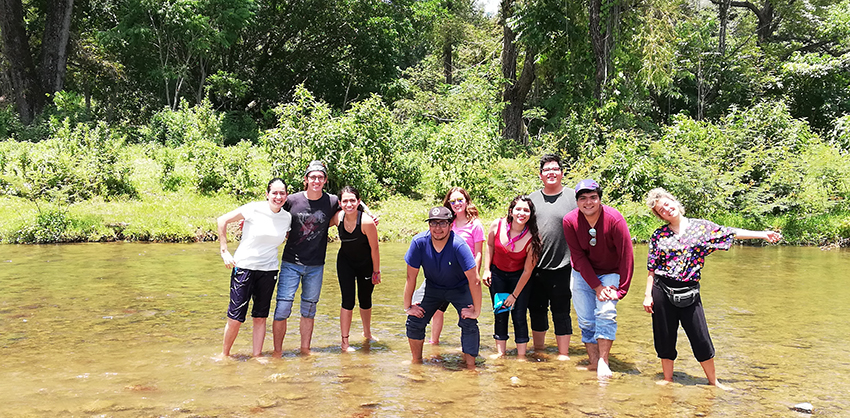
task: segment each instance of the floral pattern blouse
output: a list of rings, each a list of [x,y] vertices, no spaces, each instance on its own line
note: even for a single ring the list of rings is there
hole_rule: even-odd
[[[689,224],[686,230],[680,235],[675,234],[668,224],[657,229],[651,237],[648,256],[647,269],[659,275],[683,282],[696,282],[700,280],[701,272],[705,262],[705,257],[717,250],[729,250],[735,237],[735,229],[718,225],[710,221],[699,219],[689,219]]]

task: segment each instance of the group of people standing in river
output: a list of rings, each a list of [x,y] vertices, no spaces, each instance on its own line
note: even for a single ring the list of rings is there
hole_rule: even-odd
[[[403,297],[407,336],[414,364],[421,362],[427,324],[432,323],[430,343],[438,345],[445,312],[450,304],[457,310],[464,363],[474,369],[481,339],[477,320],[482,310],[482,282],[489,288],[495,316],[495,352],[490,358],[501,358],[507,354],[508,324],[512,321],[518,359],[525,358],[529,340],[535,352],[543,352],[551,314],[559,360],[568,360],[572,326],[569,303],[572,299],[588,358],[587,368],[603,378],[612,376],[608,358],[617,333],[616,304],[628,293],[634,269],[633,241],[624,217],[615,209],[602,203],[603,192],[598,182],[586,178],[572,188],[563,187],[564,168],[558,155],[546,154],[540,160],[539,175],[544,187],[528,195],[521,195],[511,200],[505,217],[494,220],[486,233],[468,193],[460,187],[451,188],[441,205],[428,210],[428,230],[414,236],[405,256],[407,271]],[[267,201],[250,203],[218,218],[219,238],[224,265],[232,269],[230,305],[221,356],[229,356],[240,325],[246,318],[249,299],[253,298],[253,356],[260,356],[277,273],[277,247],[285,240],[279,276],[273,328],[274,357],[281,357],[283,340],[297,287],[301,284],[301,353],[309,353],[316,307],[319,297],[329,226],[338,226],[341,243],[337,266],[342,298],[340,314],[341,349],[351,351],[348,341],[357,287],[364,337],[371,339],[371,291],[381,280],[376,220],[369,215],[356,190],[346,186],[337,196],[323,192],[328,173],[323,163],[313,160],[305,172],[305,191],[288,197],[283,180],[273,179],[267,187]],[[664,383],[672,381],[678,323],[682,324],[710,384],[721,386],[714,373],[714,353],[699,295],[700,271],[707,255],[718,249],[727,250],[735,238],[779,241],[781,234],[771,231],[751,231],[719,226],[709,221],[684,218],[684,206],[672,195],[661,188],[648,192],[647,207],[666,224],[652,234],[647,265],[648,273],[644,309],[651,314],[656,351],[662,363]],[[234,257],[227,250],[227,224],[244,220],[242,239]],[[419,269],[424,270],[425,281],[417,288]],[[527,316],[532,326],[529,339]]]

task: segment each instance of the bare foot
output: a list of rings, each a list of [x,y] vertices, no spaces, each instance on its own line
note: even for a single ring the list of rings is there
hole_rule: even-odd
[[[489,356],[489,358],[494,360],[499,359],[504,357],[505,353],[494,353]]]
[[[304,356],[309,356],[312,354],[310,348],[308,347],[301,347],[300,350],[300,354]]]
[[[279,359],[282,358],[282,352],[278,351],[273,351],[271,357],[275,359]]]
[[[716,380],[714,386],[725,391],[732,391],[735,389],[730,386],[723,384],[718,380]]]
[[[587,360],[582,360],[576,367],[577,370],[584,371],[596,371],[597,369],[597,364],[592,364]]]
[[[608,365],[604,360],[600,358],[598,362],[597,369],[597,378],[609,378],[613,376],[613,374]]]
[[[672,381],[665,380],[661,380],[656,382],[655,383],[660,386],[665,386],[673,383],[672,382]]]
[[[223,353],[220,353],[216,355],[211,357],[212,360],[217,362],[221,362],[227,360],[232,360],[230,356]]]
[[[570,359],[569,355],[559,354],[557,358],[558,361],[569,361]]]
[[[364,334],[363,336],[365,340],[369,341],[370,342],[377,342],[380,340],[372,335],[366,335]]]
[[[260,356],[254,356],[253,359],[254,360],[259,363],[262,364],[268,364],[269,362],[269,358]]]

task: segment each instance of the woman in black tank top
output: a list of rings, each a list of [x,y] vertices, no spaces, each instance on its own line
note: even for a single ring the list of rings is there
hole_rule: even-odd
[[[372,303],[371,296],[375,285],[381,282],[377,229],[372,216],[363,216],[363,212],[359,211],[360,203],[359,193],[354,187],[346,186],[338,194],[342,210],[332,220],[338,227],[341,244],[337,259],[337,269],[342,299],[340,314],[341,348],[343,352],[354,351],[349,345],[349,335],[355,302],[356,293],[360,308],[360,314],[363,326],[363,337],[367,340],[374,341],[371,331],[371,311]]]

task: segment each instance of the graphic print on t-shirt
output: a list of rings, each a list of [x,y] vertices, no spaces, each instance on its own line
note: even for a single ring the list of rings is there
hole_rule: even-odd
[[[297,215],[302,226],[301,231],[301,235],[296,244],[298,244],[314,240],[322,235],[322,230],[321,226],[325,223],[326,214],[322,211],[318,211],[313,213],[298,213]]]

